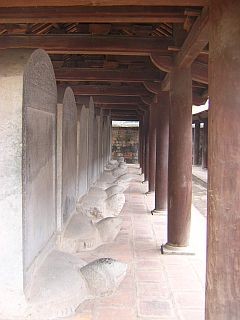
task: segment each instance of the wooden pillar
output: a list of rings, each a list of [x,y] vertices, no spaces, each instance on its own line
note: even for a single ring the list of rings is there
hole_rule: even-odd
[[[192,181],[192,80],[190,68],[175,68],[170,76],[170,96],[171,104],[169,116],[169,156],[168,179],[168,243],[161,249],[167,253],[169,249],[171,252],[180,251],[185,252],[189,242],[190,225],[191,215]]]
[[[239,21],[240,13],[240,4],[238,0],[210,0],[210,54],[209,87],[210,91],[209,126],[209,166],[208,211],[207,246],[207,275],[206,298],[206,320],[240,320],[240,215],[239,211],[240,205],[240,136],[239,132],[240,114],[240,97],[239,93],[240,83],[240,25]]]
[[[143,164],[143,160],[142,153],[143,155],[142,144],[142,130],[143,122],[141,118],[139,121],[139,127],[138,138],[139,142],[138,155],[138,161],[140,166],[141,174],[142,172]]]
[[[208,166],[208,119],[206,119],[204,120],[203,137],[202,154],[202,168],[207,168]]]
[[[156,162],[156,116],[156,112],[157,106],[155,103],[150,106],[149,129],[149,181],[149,188],[148,193],[154,192],[155,190],[155,182]]]
[[[144,162],[144,168],[145,166],[144,173],[144,181],[148,181],[149,179],[149,111],[146,111],[144,117],[144,127],[145,145]]]
[[[157,213],[161,213],[166,212],[167,208],[167,199],[168,177],[168,157],[169,135],[169,107],[170,103],[169,96],[169,92],[163,92],[158,95],[158,111],[156,125],[156,165],[155,188],[155,208],[152,212],[152,214]]]
[[[200,122],[198,119],[196,122],[195,120],[194,137],[194,147],[193,160],[193,164],[195,165],[199,165],[199,155],[200,139]]]
[[[144,177],[146,173],[145,172],[145,162],[146,158],[145,160],[146,147],[146,143],[145,138],[146,140],[145,133],[145,118],[143,113],[142,120],[142,172],[144,175]]]

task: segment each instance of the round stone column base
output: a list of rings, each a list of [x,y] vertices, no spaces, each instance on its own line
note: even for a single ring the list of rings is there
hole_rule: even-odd
[[[195,255],[194,251],[193,250],[190,246],[184,247],[174,246],[170,244],[166,243],[166,244],[161,246],[161,252],[162,254],[175,255]]]

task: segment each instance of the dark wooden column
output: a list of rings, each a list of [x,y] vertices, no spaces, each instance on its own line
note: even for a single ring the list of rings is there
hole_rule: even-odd
[[[166,212],[167,208],[167,200],[168,178],[168,157],[169,135],[169,107],[170,103],[169,96],[169,92],[163,92],[158,95],[157,119],[156,124],[156,165],[155,188],[155,208],[152,212],[152,214],[157,213],[161,213]]]
[[[194,137],[194,147],[193,160],[193,164],[195,165],[199,165],[199,155],[200,139],[200,122],[198,119],[196,122],[195,120]]]
[[[204,120],[203,137],[202,154],[202,168],[207,168],[208,166],[208,119],[206,119]]]
[[[138,155],[138,159],[140,166],[141,173],[143,173],[144,168],[143,167],[143,119],[141,116],[141,119],[139,121],[139,133],[138,137],[139,142]]]
[[[144,162],[144,168],[145,166],[144,173],[144,181],[148,181],[149,179],[149,111],[146,111],[144,117],[144,132],[145,140],[144,138],[145,145]]]
[[[239,93],[240,85],[240,3],[236,0],[210,0],[210,20],[211,24],[210,35],[210,50],[209,91],[210,97],[209,120],[209,161],[208,216],[207,241],[207,276],[206,299],[206,320],[240,320],[240,210],[240,132],[239,128],[240,118],[240,97]]]
[[[169,116],[169,156],[168,179],[168,241],[166,245],[161,248],[166,251],[171,250],[172,252],[181,250],[184,253],[189,243],[189,239],[191,215],[192,181],[192,81],[190,68],[175,68],[170,77],[170,94],[171,104]]]
[[[155,190],[155,182],[156,162],[156,110],[157,106],[154,102],[150,107],[149,122],[149,180],[148,178],[149,184],[149,188],[148,193],[154,192]]]

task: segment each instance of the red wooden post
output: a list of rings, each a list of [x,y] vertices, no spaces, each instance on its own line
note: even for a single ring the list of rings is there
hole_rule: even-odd
[[[184,254],[189,243],[189,239],[191,215],[192,181],[192,81],[190,68],[175,68],[171,74],[170,87],[170,94],[171,104],[169,118],[169,156],[168,179],[168,243],[161,249],[167,253],[169,249],[172,252],[181,250]]]
[[[240,25],[239,21],[240,11],[240,3],[236,0],[210,0],[210,20],[211,24],[210,35],[210,65],[209,76],[210,80],[209,137],[209,170],[208,207],[207,250],[207,276],[206,299],[206,320],[240,320],[240,247],[239,243],[240,239],[240,138],[239,130],[240,114],[240,97],[239,93],[240,83]]]
[[[155,103],[150,106],[149,125],[149,181],[149,189],[148,193],[154,192],[155,190],[155,182],[156,162],[156,109],[157,107]]]
[[[156,127],[156,166],[155,189],[155,208],[151,213],[159,213],[166,212],[167,206],[167,199],[168,177],[168,157],[169,135],[169,107],[170,103],[169,96],[169,92],[163,92],[158,95],[158,101]]]

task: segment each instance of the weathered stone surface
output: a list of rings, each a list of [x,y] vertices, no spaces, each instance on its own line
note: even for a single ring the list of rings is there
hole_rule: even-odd
[[[106,200],[106,212],[111,216],[118,216],[120,213],[124,205],[125,201],[125,195],[123,194],[116,194],[110,197]]]
[[[56,228],[55,205],[55,133],[57,93],[54,73],[51,62],[47,54],[42,50],[31,51],[27,50],[6,50],[0,53],[0,84],[1,90],[0,103],[1,107],[0,128],[0,168],[0,207],[1,211],[0,220],[1,229],[0,236],[0,258],[2,262],[0,266],[0,315],[6,315],[2,318],[9,318],[13,314],[20,314],[25,309],[26,303],[24,293],[27,293],[31,285],[33,274],[42,261],[47,247],[51,246]]]
[[[117,288],[126,275],[127,265],[110,258],[104,258],[94,261],[86,266],[82,267],[80,270],[82,274],[85,278],[88,284],[91,294],[95,296],[105,296],[113,293]]]
[[[81,199],[77,205],[77,212],[83,215],[85,215],[93,219],[102,219],[106,217],[111,217],[119,215],[122,209],[125,202],[125,196],[121,193],[117,194],[113,192],[114,189],[108,190],[109,196],[105,189],[106,185],[104,182],[101,189],[97,183],[98,187],[91,188],[89,192],[83,197]],[[124,185],[115,186],[115,192],[117,187],[121,191],[125,189]]]
[[[115,180],[118,182],[129,182],[133,180],[136,176],[134,174],[126,173],[120,176]]]
[[[29,300],[27,308],[25,312],[25,318],[37,320],[42,319],[52,319],[66,317],[72,315],[82,301],[91,297],[87,284],[84,278],[78,270],[80,268],[87,263],[78,258],[75,258],[71,255],[58,251],[54,251],[48,255],[48,256],[36,274],[33,283],[29,297]]]
[[[98,231],[102,242],[105,243],[114,241],[114,240],[120,231],[122,222],[122,219],[119,217],[108,217],[98,222],[96,225]]]
[[[94,123],[93,138],[93,146],[94,144],[93,153],[93,169],[92,167],[93,173],[93,179],[92,183],[95,183],[98,178],[99,164],[99,157],[98,159],[99,153],[99,147],[98,143],[99,137],[99,128],[100,124],[99,122],[100,120],[99,115],[98,117],[95,113],[93,123]]]
[[[34,276],[33,283],[28,298],[28,300],[21,312],[16,314],[11,314],[11,319],[18,320],[28,319],[31,320],[37,320],[41,319],[48,320],[67,317],[73,315],[81,302],[88,299],[92,299],[99,296],[104,296],[111,295],[117,288],[125,276],[127,268],[127,265],[119,262],[110,258],[103,258],[92,262],[88,264],[77,256],[66,253],[60,251],[54,250],[47,257],[44,262]]]
[[[64,233],[61,237],[59,245],[59,249],[71,253],[76,253],[87,250],[92,250],[102,244],[99,233],[96,227],[93,223],[90,218],[85,215],[81,214],[75,214],[71,219]]]
[[[109,187],[105,190],[105,191],[107,195],[107,197],[110,197],[116,194],[119,194],[124,192],[125,191],[123,186],[119,185],[113,185]]]
[[[94,193],[89,193],[82,197],[80,201],[77,205],[77,212],[87,216],[94,219],[101,219],[105,217],[105,200],[97,197],[96,196]]]
[[[126,173],[127,173],[127,167],[124,165],[120,166],[120,164],[116,169],[112,170],[112,173],[114,177],[118,177]]]
[[[77,165],[77,110],[74,95],[72,90],[69,86],[65,91],[63,101],[62,136],[62,211],[63,223],[65,223],[71,215],[75,212],[76,208],[76,187]]]
[[[111,217],[100,220],[98,223],[94,224],[91,219],[84,215],[80,214],[75,214],[71,219],[64,233],[59,242],[59,249],[71,253],[76,253],[88,250],[92,250],[105,243],[114,241],[121,228],[122,219],[118,217],[117,218]]]
[[[23,133],[23,161],[24,179],[23,183],[24,201],[24,219],[26,223],[24,241],[25,263],[25,268],[28,269],[30,265],[52,236],[56,228],[55,207],[55,152],[56,144],[55,140],[56,124],[56,110],[57,96],[55,76],[50,59],[46,53],[42,50],[36,50],[31,56],[24,70],[23,79],[23,110],[24,114]]]
[[[124,157],[118,157],[117,160],[119,163],[120,165],[120,163],[124,163],[125,159],[124,161]]]
[[[87,193],[88,187],[88,125],[89,109],[87,108],[83,105],[79,111],[78,112],[79,116],[78,119],[79,123],[79,127],[78,148],[78,175],[77,173],[78,179],[78,198],[82,197],[83,195]]]
[[[56,234],[69,219],[75,210],[77,196],[82,197],[94,183],[110,156],[110,116],[105,117],[105,139],[103,143],[103,117],[96,115],[97,133],[94,124],[94,108],[90,98],[89,109],[82,107],[78,116],[72,90],[67,88],[62,103],[62,116],[57,119],[62,121],[61,147],[57,154],[61,159],[61,168],[57,177],[62,180],[58,190],[61,194],[60,209],[61,215],[56,216],[56,144],[56,115],[57,95],[55,78],[51,62],[47,54],[42,50],[31,51],[21,50],[11,50],[0,53],[0,85],[1,89],[0,104],[5,107],[0,110],[0,152],[0,168],[4,168],[0,174],[0,223],[1,227],[0,238],[0,258],[2,262],[0,266],[0,319],[52,319],[71,315],[82,300],[93,297],[89,270],[95,270],[96,275],[93,280],[96,285],[103,282],[103,286],[96,288],[97,295],[104,295],[113,292],[123,277],[123,271],[115,261],[102,260],[83,269],[84,277],[80,270],[85,263],[69,254],[53,250],[56,246]],[[106,218],[94,225],[86,215],[84,221],[76,214],[64,233],[74,244],[70,248],[66,245],[65,249],[75,253],[84,248],[89,248],[113,240],[120,229],[121,219],[115,218]],[[93,187],[85,204],[93,209],[93,217],[98,219],[112,214],[108,209],[119,210],[110,204],[113,199],[117,199],[117,195],[106,191]],[[109,173],[104,183],[108,186],[116,179]],[[100,213],[95,215],[95,207]],[[77,118],[79,136],[77,137]]]
[[[90,98],[89,105],[88,110],[89,108],[88,127],[88,166],[87,173],[88,189],[91,187],[94,181],[94,136],[94,129],[95,131],[94,124],[94,107],[93,100],[94,99]]]
[[[106,191],[98,187],[95,186],[90,189],[88,194],[95,197],[97,199],[105,200],[107,199],[107,195]]]
[[[103,189],[106,189],[111,186],[114,182],[116,178],[112,175],[111,170],[107,171],[105,169],[102,175],[101,175],[99,179],[96,183],[95,186]]]
[[[105,170],[108,171],[110,171],[118,167],[119,164],[117,160],[110,160],[105,166]]]

